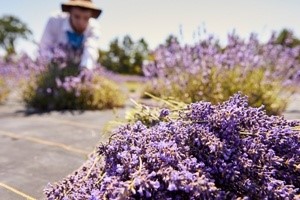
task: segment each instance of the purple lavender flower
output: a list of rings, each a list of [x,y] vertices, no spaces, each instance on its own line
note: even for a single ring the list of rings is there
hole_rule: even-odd
[[[160,113],[160,116],[158,117],[163,118],[169,115],[170,111],[167,109],[162,109]]]

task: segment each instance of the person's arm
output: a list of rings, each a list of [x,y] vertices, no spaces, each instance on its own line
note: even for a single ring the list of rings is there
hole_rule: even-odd
[[[50,17],[47,23],[42,36],[41,40],[39,44],[39,51],[42,57],[43,56],[48,57],[50,52],[50,48],[53,46],[54,42],[54,32],[53,32],[56,27],[55,26],[55,18],[51,17]]]
[[[96,66],[98,57],[99,57],[99,48],[100,30],[99,25],[94,21],[95,22],[91,24],[91,29],[85,41],[84,45],[84,49],[82,57],[81,56],[81,61],[80,66],[83,68],[92,69]]]

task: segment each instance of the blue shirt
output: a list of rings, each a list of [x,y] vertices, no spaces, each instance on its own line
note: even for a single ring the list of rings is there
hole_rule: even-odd
[[[82,34],[75,33],[75,32],[68,31],[67,30],[66,35],[67,33],[68,43],[72,48],[77,49],[81,48],[83,44],[84,35]]]

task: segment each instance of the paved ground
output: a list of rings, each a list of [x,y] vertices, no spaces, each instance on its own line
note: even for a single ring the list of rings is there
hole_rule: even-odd
[[[26,194],[29,198],[38,199],[43,199],[43,190],[47,183],[61,180],[69,174],[81,166],[87,158],[87,155],[93,151],[99,141],[105,141],[109,136],[104,130],[110,120],[115,120],[119,117],[124,118],[125,109],[99,111],[75,112],[55,112],[35,114],[28,115],[20,103],[12,101],[0,106],[0,200],[11,200],[26,199]]]
[[[114,120],[118,117],[124,118],[125,109],[119,109],[115,111],[110,110],[93,112],[90,111],[81,113],[77,112],[55,112],[40,114],[33,114],[29,115],[24,110],[23,106],[19,103],[15,101],[9,101],[7,104],[0,106],[0,200],[11,200],[28,199],[43,199],[43,189],[49,182],[53,182],[61,180],[82,165],[86,159],[88,154],[92,151],[99,141],[105,141],[108,136],[103,130],[108,121]],[[300,119],[300,94],[295,97],[285,113],[285,117],[289,119]]]
[[[297,94],[293,96],[289,105],[287,109],[284,114],[285,118],[290,119],[299,119],[300,121],[300,94]]]

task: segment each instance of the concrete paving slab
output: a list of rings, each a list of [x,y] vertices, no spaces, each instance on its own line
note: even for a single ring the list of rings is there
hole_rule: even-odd
[[[104,132],[99,128],[78,127],[71,124],[52,123],[47,120],[36,120],[34,121],[22,118],[14,118],[12,124],[12,119],[9,118],[5,119],[0,119],[0,123],[2,124],[0,128],[0,136],[1,134],[1,130],[4,134],[7,133],[12,135],[16,135],[20,137],[32,137],[48,141],[60,143],[82,149],[89,151],[92,151],[94,147],[96,141],[102,141],[107,139],[110,136]]]
[[[116,119],[116,116],[124,115],[126,109],[98,111],[93,111],[81,112],[77,111],[71,112],[59,112],[55,111],[47,113],[26,113],[23,107],[17,103],[9,102],[8,104],[0,106],[0,182],[16,189],[21,192],[37,199],[44,199],[43,190],[48,182],[53,183],[61,180],[78,168],[85,162],[89,153],[91,153],[100,141],[106,141],[109,136],[102,131],[108,121]],[[0,186],[0,200],[5,199],[23,199],[25,198]]]
[[[24,199],[26,200],[26,198],[22,196],[10,191],[11,190],[5,189],[7,188],[0,187],[0,197],[5,197],[5,200],[24,200]]]
[[[71,173],[75,170],[78,169],[87,158],[85,155],[65,150],[57,147],[53,147],[28,141],[13,139],[4,136],[0,136],[0,145],[1,149],[0,154],[1,159],[0,164],[0,182],[21,190],[26,194],[38,199],[42,199],[43,195],[43,190],[47,183],[62,180],[66,175]],[[1,196],[1,199],[11,198],[11,196]]]
[[[285,118],[290,120],[295,119],[296,119],[300,120],[300,94],[295,94],[291,99],[291,100],[286,110],[283,114]]]

